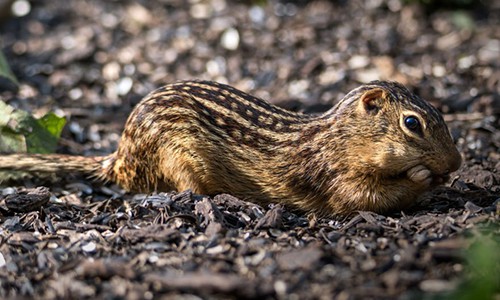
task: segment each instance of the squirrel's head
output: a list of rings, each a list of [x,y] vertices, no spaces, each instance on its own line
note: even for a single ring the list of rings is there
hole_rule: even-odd
[[[439,111],[430,104],[412,93],[402,85],[396,82],[374,81],[350,92],[346,97],[347,103],[340,102],[335,109],[346,110],[351,114],[350,121],[356,123],[350,124],[351,128],[359,128],[359,139],[355,139],[355,155],[359,155],[359,161],[367,171],[373,170],[376,176],[400,178],[409,177],[415,181],[424,180],[427,186],[439,184],[447,180],[449,173],[457,170],[461,164],[461,157],[454,143],[447,127]],[[414,171],[428,169],[424,172]]]
[[[331,169],[343,175],[334,177],[342,183],[332,185],[332,199],[329,204],[339,211],[368,210],[380,212],[404,208],[412,204],[421,193],[448,180],[449,174],[459,168],[462,160],[442,117],[437,109],[411,92],[402,85],[396,82],[376,81],[352,90],[330,111],[325,114],[328,118],[333,117],[328,138],[335,139],[336,155],[341,156],[340,160],[334,158]],[[339,195],[344,201],[338,201]]]

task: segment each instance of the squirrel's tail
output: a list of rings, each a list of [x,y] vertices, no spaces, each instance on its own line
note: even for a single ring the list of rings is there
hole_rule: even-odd
[[[77,173],[94,177],[102,177],[103,165],[110,156],[92,156],[88,157],[59,154],[0,154],[0,171],[20,171],[28,173]]]

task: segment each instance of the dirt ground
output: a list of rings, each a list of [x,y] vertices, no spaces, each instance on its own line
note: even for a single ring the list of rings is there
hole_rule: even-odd
[[[0,16],[1,47],[21,85],[17,93],[0,84],[0,97],[11,105],[41,115],[51,109],[69,119],[57,152],[90,155],[106,154],[115,150],[126,116],[141,97],[160,85],[184,79],[209,79],[227,83],[289,109],[308,112],[323,112],[354,87],[375,79],[399,80],[442,111],[465,162],[448,184],[422,197],[413,209],[391,215],[360,212],[350,218],[322,218],[294,212],[280,206],[261,207],[224,194],[211,198],[186,192],[148,195],[124,194],[119,188],[78,178],[67,178],[51,183],[33,179],[0,188],[0,298],[81,299],[230,299],[234,298],[323,299],[479,299],[483,296],[500,300],[500,258],[497,250],[500,244],[500,5],[494,1],[474,1],[466,7],[425,7],[396,0],[346,1],[180,1],[96,1],[32,1],[26,16]],[[22,6],[13,10],[22,15]]]

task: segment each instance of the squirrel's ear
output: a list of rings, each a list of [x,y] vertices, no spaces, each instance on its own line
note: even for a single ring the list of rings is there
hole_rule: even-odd
[[[359,104],[362,109],[367,113],[371,114],[375,114],[381,109],[383,105],[386,100],[386,93],[383,89],[379,88],[374,88],[367,91],[361,96]]]

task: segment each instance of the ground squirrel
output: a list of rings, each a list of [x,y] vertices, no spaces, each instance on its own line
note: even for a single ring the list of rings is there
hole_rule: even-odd
[[[209,195],[229,193],[243,199],[261,204],[280,203],[306,211],[312,211],[322,215],[347,214],[357,210],[385,212],[406,207],[425,191],[447,180],[450,172],[457,170],[461,163],[461,157],[453,142],[448,129],[438,110],[396,82],[375,81],[352,90],[330,110],[320,115],[308,115],[284,110],[227,85],[205,81],[189,81],[164,86],[147,95],[134,109],[127,120],[117,151],[105,157],[13,154],[0,156],[0,169],[40,172],[81,172],[117,183],[128,191],[148,192],[192,189],[196,193]]]

